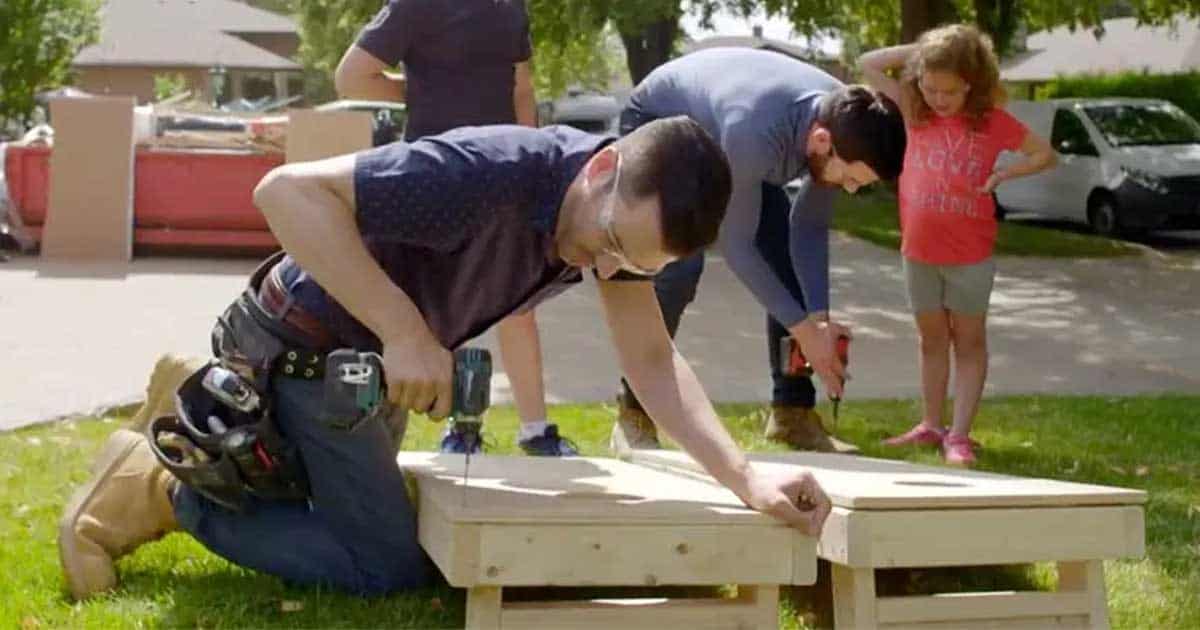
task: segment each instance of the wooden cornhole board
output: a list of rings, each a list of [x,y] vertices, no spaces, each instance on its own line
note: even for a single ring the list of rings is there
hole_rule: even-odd
[[[469,485],[463,487],[463,456],[401,451],[398,464],[417,479],[419,541],[453,586],[468,589],[467,628],[595,628],[612,629],[777,628],[778,585],[816,582],[815,540],[745,507],[730,491],[715,485],[610,459],[472,456]],[[726,585],[739,585],[735,598],[504,602],[504,586],[568,586]]]
[[[289,113],[288,133],[286,141],[285,158],[287,163],[313,161],[364,150],[372,147],[372,117],[370,113],[358,111],[333,111],[293,110]]]
[[[1108,622],[1102,560],[1144,556],[1144,491],[1001,475],[861,457],[812,453],[750,454],[755,469],[767,472],[804,468],[813,471],[835,505],[818,544],[818,556],[831,562],[836,626],[842,628],[1107,628]],[[1032,562],[1057,562],[1059,581],[1057,592],[952,593],[930,596],[876,597],[874,569],[1017,564]],[[634,463],[715,484],[688,455],[675,451],[635,451],[630,458]]]
[[[50,101],[51,118],[55,129],[55,146],[50,158],[50,175],[47,212],[41,244],[41,255],[46,259],[129,261],[132,256],[133,233],[134,161],[134,99],[130,97],[93,97],[89,98],[57,98]]]

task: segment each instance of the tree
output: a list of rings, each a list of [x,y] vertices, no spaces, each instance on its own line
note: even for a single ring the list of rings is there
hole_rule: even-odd
[[[22,128],[28,125],[35,108],[35,96],[38,92],[59,87],[67,82],[72,61],[81,48],[97,40],[99,24],[98,0],[0,0],[0,59],[0,131],[14,126]]]

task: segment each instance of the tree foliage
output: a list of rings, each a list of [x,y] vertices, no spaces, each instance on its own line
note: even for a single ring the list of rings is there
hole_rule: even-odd
[[[97,0],[0,0],[0,50],[0,131],[12,126],[23,127],[29,123],[35,107],[35,96],[38,92],[59,87],[67,83],[72,60],[81,48],[97,40],[99,22]]]

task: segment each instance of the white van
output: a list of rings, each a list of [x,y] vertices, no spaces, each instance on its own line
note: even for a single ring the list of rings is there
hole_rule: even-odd
[[[1006,109],[1034,132],[1048,138],[1059,155],[1058,166],[1044,173],[1003,183],[995,190],[998,213],[1023,212],[1087,222],[1096,232],[1107,235],[1130,234],[1148,230],[1200,229],[1200,124],[1170,102],[1155,99],[1107,98],[1010,102]],[[1001,165],[1017,157],[1008,153],[1001,158]]]

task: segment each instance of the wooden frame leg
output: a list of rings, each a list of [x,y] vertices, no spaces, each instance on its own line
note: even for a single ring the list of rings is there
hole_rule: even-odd
[[[1093,629],[1107,630],[1109,626],[1106,589],[1103,564],[1101,560],[1076,562],[1057,562],[1058,581],[1058,591],[1081,591],[1086,593],[1089,603],[1089,612],[1088,627]]]
[[[832,576],[832,589],[835,627],[841,629],[872,630],[878,627],[877,610],[877,602],[874,568],[851,568],[831,562]]]
[[[473,587],[468,589],[465,628],[469,630],[500,630],[501,626],[502,598],[502,591],[500,587]]]
[[[739,585],[737,600],[748,605],[754,605],[753,622],[753,627],[759,630],[777,630],[779,615],[779,585]]]

